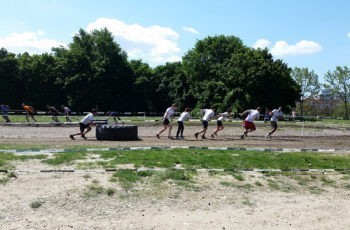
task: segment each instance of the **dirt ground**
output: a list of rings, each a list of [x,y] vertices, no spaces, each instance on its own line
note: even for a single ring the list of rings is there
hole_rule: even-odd
[[[350,175],[333,172],[319,172],[296,175],[268,175],[258,172],[242,172],[244,180],[238,180],[227,174],[210,175],[207,171],[197,173],[190,186],[180,186],[170,181],[155,185],[150,179],[139,183],[130,189],[126,189],[115,182],[111,182],[112,173],[105,172],[45,173],[36,173],[24,172],[18,174],[7,182],[0,185],[0,229],[348,229],[350,225]],[[88,140],[78,139],[74,141],[69,139],[69,134],[78,132],[78,127],[22,127],[0,126],[0,144],[6,144],[14,149],[34,146],[45,149],[50,149],[74,146],[97,147],[160,146],[189,146],[236,147],[341,149],[341,155],[350,153],[349,132],[344,128],[308,127],[281,127],[271,139],[263,138],[270,126],[259,123],[258,129],[244,140],[240,140],[241,127],[227,125],[217,138],[210,138],[206,140],[196,140],[193,134],[201,128],[197,126],[185,126],[185,140],[169,140],[165,134],[158,140],[155,135],[161,126],[138,126],[140,141],[97,141],[93,131],[87,135]],[[37,159],[23,162],[13,162],[17,169],[37,169],[49,167]],[[115,192],[110,197],[105,193],[99,193],[90,188],[95,184],[106,190],[110,187]],[[37,208],[30,207],[35,203],[42,204]],[[0,179],[5,177],[4,173],[0,175]]]

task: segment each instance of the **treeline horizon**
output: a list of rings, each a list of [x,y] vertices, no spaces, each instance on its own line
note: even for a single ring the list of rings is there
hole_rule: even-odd
[[[26,103],[39,110],[45,110],[47,104],[57,107],[67,104],[73,111],[90,111],[93,107],[101,111],[138,112],[159,112],[163,111],[175,102],[180,110],[188,107],[194,110],[214,106],[219,111],[230,109],[234,111],[241,111],[258,107],[274,108],[281,105],[287,112],[295,107],[295,103],[300,99],[301,87],[292,77],[292,69],[279,59],[275,60],[267,49],[255,49],[245,46],[238,37],[221,35],[215,36],[209,36],[197,42],[182,58],[181,62],[168,63],[151,68],[148,64],[140,60],[129,60],[125,51],[115,42],[111,33],[107,29],[97,30],[88,33],[81,28],[67,48],[61,47],[52,47],[52,53],[35,54],[31,55],[27,53],[17,54],[10,53],[4,48],[0,48],[0,104],[7,104],[13,109],[21,109],[21,102]]]

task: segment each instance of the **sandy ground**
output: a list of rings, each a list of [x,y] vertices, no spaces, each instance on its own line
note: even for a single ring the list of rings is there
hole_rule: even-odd
[[[340,174],[335,172],[295,173],[291,175],[267,175],[257,172],[243,172],[244,181],[240,181],[227,174],[210,175],[207,171],[198,173],[189,186],[180,186],[170,180],[156,185],[149,178],[128,189],[123,188],[118,182],[110,182],[113,173],[77,172],[75,173],[20,173],[6,183],[0,184],[0,229],[349,229],[350,223],[350,174]],[[160,140],[154,136],[161,127],[139,127],[139,137],[143,140],[126,142],[114,141],[95,141],[94,132],[88,134],[88,140],[77,139],[73,141],[67,136],[77,131],[78,127],[18,127],[0,126],[0,143],[19,148],[27,146],[38,146],[44,148],[60,148],[72,146],[102,147],[149,146],[195,146],[287,148],[350,149],[349,136],[347,129],[321,128],[281,127],[270,141],[262,136],[269,130],[268,125],[260,124],[257,131],[244,140],[240,140],[239,136],[242,131],[240,127],[227,126],[216,138],[205,140],[196,140],[193,135],[201,127],[197,126],[185,127],[186,141],[169,140],[163,135]],[[49,167],[37,160],[21,162],[13,162],[17,169],[37,169]],[[94,185],[106,190],[111,189],[116,192],[109,197],[105,192],[97,193],[90,188]],[[36,202],[42,205],[38,208],[32,208],[31,205]],[[340,154],[349,154],[346,150]],[[7,175],[0,174],[0,179]]]

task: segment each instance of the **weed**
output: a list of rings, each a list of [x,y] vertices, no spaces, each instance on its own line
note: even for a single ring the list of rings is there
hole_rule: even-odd
[[[275,190],[279,190],[280,188],[277,182],[271,179],[268,179],[267,182],[268,182],[268,186],[272,189]]]
[[[223,186],[227,187],[231,187],[232,185],[232,183],[227,181],[222,181],[219,183]]]
[[[5,184],[9,181],[9,177],[7,176],[4,176],[0,177],[0,184],[4,185]]]
[[[107,187],[106,192],[108,196],[113,196],[115,193],[115,189],[113,188],[108,188]]]
[[[350,180],[350,175],[345,175],[340,178],[343,180]]]
[[[92,181],[93,184],[97,184],[101,182],[98,181],[100,180],[94,179]]]
[[[39,199],[32,201],[30,205],[30,206],[32,209],[36,209],[40,207],[44,204],[44,201],[42,199]]]
[[[17,174],[13,171],[9,171],[7,174],[7,177],[12,178],[17,178]]]
[[[122,171],[118,171],[113,174],[111,179],[109,180],[112,182],[114,182],[119,181],[119,182],[124,189],[127,190],[131,189],[136,182],[140,180],[141,180],[141,176],[139,175],[137,171],[131,170],[120,170]],[[140,174],[144,175],[143,173]]]
[[[334,187],[336,185],[336,181],[335,180],[331,180],[331,179],[325,177],[321,177],[321,181],[322,181],[324,185],[333,186]]]
[[[250,207],[254,205],[247,196],[243,196],[242,203],[243,205],[250,206]]]
[[[91,178],[91,176],[87,174],[86,174],[83,176],[85,180],[87,180]]]
[[[100,195],[104,193],[104,189],[103,186],[102,186],[97,183],[92,183],[91,185],[87,186],[87,190],[84,194],[85,199],[86,198],[90,198],[95,197],[98,195]]]
[[[262,187],[264,185],[260,182],[258,181],[257,180],[254,184],[259,187]]]
[[[324,190],[316,186],[309,186],[308,189],[311,194],[321,194]]]

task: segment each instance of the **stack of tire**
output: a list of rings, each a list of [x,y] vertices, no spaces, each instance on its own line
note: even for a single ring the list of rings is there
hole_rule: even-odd
[[[96,130],[96,139],[99,140],[124,140],[122,141],[129,140],[139,140],[138,135],[138,129],[136,125],[111,125],[105,124],[103,125],[97,125]]]

